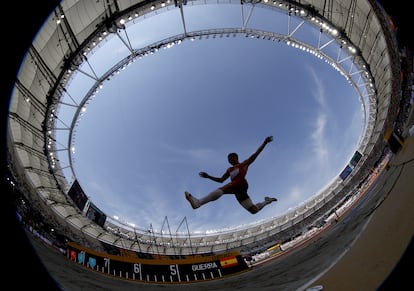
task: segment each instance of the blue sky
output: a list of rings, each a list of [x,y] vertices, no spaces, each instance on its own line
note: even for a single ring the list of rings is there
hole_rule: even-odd
[[[281,215],[314,196],[340,173],[355,152],[363,129],[363,116],[357,94],[344,77],[325,62],[305,52],[290,47],[283,43],[238,36],[187,41],[138,60],[109,81],[91,101],[76,128],[73,161],[75,173],[83,189],[93,202],[109,216],[117,215],[123,220],[145,228],[160,229],[166,216],[173,233],[186,217],[190,231],[205,231],[234,227]],[[198,198],[223,185],[197,176],[201,170],[220,177],[228,167],[227,156],[228,152],[238,152],[241,161],[251,155],[269,134],[274,136],[274,141],[268,145],[250,168],[247,176],[250,196],[254,202],[262,201],[264,196],[273,196],[279,199],[254,216],[240,206],[233,195],[225,196],[194,211],[184,197],[184,191],[188,191]],[[152,17],[127,28],[132,45],[139,47],[182,32],[181,18],[177,8],[162,16]],[[114,37],[88,58],[89,64],[82,68],[87,71],[92,67],[99,76],[128,53],[118,38]],[[286,29],[285,18],[277,18],[267,10],[256,9],[249,23],[250,27]],[[211,14],[194,7],[185,7],[187,31],[211,27]],[[220,4],[221,14],[214,11],[215,19],[225,27],[241,27],[240,6],[224,7]],[[71,98],[82,98],[93,81],[83,74],[78,74],[69,87]],[[61,108],[61,116],[70,115],[68,108]]]

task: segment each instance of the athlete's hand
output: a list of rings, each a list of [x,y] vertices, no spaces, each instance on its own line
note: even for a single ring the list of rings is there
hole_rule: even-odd
[[[209,175],[205,172],[199,172],[199,176],[203,178],[208,178]]]
[[[266,138],[264,142],[266,143],[264,144],[266,144],[272,141],[273,141],[273,136],[269,136],[267,137]]]

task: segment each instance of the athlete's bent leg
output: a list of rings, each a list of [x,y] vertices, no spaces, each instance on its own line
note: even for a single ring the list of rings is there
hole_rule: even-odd
[[[275,198],[269,197],[265,197],[263,202],[260,202],[256,204],[253,204],[252,200],[249,198],[245,200],[240,203],[244,208],[250,212],[250,213],[255,214],[257,213],[267,205],[278,200]]]
[[[256,204],[256,206],[259,212],[264,207],[269,204],[273,202],[277,201],[277,199],[272,197],[265,197],[263,202],[260,202]]]
[[[252,201],[250,198],[248,198],[243,201],[239,203],[248,211],[253,214],[257,213],[259,211],[257,207]]]

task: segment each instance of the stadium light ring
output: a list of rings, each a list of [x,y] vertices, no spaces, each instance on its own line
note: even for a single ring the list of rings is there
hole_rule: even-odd
[[[266,36],[269,39],[280,40],[293,47],[306,50],[318,57],[323,59],[339,72],[350,82],[357,92],[360,98],[362,106],[366,109],[365,103],[359,87],[341,64],[325,53],[321,49],[315,48],[301,41],[294,38],[294,35],[282,35],[270,32],[246,28],[227,29],[223,31],[219,29],[211,29],[203,31],[188,32],[182,35],[178,35],[153,43],[142,48],[136,49],[129,55],[114,66],[100,77],[90,89],[80,104],[72,121],[69,140],[68,149],[69,159],[74,179],[76,178],[72,163],[71,150],[73,146],[72,141],[72,136],[73,130],[77,123],[82,109],[91,97],[99,92],[99,87],[112,76],[133,62],[139,57],[156,51],[172,43],[176,43],[192,38],[214,36],[220,34],[242,34],[254,38],[258,38]],[[76,71],[76,65],[80,66],[90,52],[93,46],[98,47],[97,40],[103,41],[102,36],[121,30],[125,29],[127,23],[135,19],[127,16],[132,14],[128,11],[121,14],[114,20],[111,25],[100,26],[102,30],[97,30],[93,39],[89,42],[82,45],[84,49],[80,49],[70,58],[77,61],[74,67],[74,60],[63,75],[65,79],[69,79],[68,73]],[[264,8],[270,8],[284,11],[290,16],[301,18],[322,30],[336,39],[338,43],[343,42],[351,44],[351,41],[337,31],[327,20],[317,16],[314,11],[310,12],[302,8],[294,7],[287,5],[274,7],[263,4]],[[159,8],[150,9],[144,9],[150,15],[156,14],[157,9],[165,10],[169,7],[159,5]],[[372,73],[365,69],[363,76],[367,77],[366,84],[372,84]],[[56,168],[56,162],[53,155],[47,155],[52,166],[52,168]],[[356,62],[356,67],[363,71],[361,64],[366,64],[363,59],[356,58],[359,63]],[[52,123],[47,126],[48,132],[53,131],[54,119],[46,119]],[[127,224],[119,223],[125,226],[124,232],[129,233],[131,230]],[[51,100],[58,100],[57,104],[53,108],[57,107],[60,99],[59,96],[54,96]],[[146,14],[141,11],[136,14],[145,18]],[[68,185],[60,185],[62,189],[68,189]],[[158,236],[162,236],[162,233],[154,233]],[[57,90],[58,94],[65,92]],[[372,85],[368,91],[372,92]],[[297,209],[291,211],[297,213]],[[296,214],[291,217],[296,218]],[[234,232],[229,229],[229,233]],[[256,2],[251,5],[257,5]],[[275,219],[269,219],[269,222]],[[359,56],[354,52],[358,58]]]

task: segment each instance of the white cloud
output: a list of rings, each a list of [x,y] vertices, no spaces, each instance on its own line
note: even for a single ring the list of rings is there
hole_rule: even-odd
[[[319,114],[316,119],[315,123],[314,124],[314,128],[311,135],[313,150],[317,159],[318,164],[322,164],[326,162],[328,157],[329,152],[327,147],[328,143],[325,136],[325,131],[327,120],[326,115],[324,114]]]
[[[317,158],[317,161],[319,165],[326,163],[329,153],[327,140],[325,136],[326,132],[327,117],[327,113],[323,112],[327,110],[324,83],[323,85],[322,79],[315,71],[312,67],[308,66],[309,71],[311,76],[311,80],[314,82],[315,88],[312,95],[319,106],[315,111],[318,114],[313,124],[314,126],[311,136],[313,148],[313,150]]]

